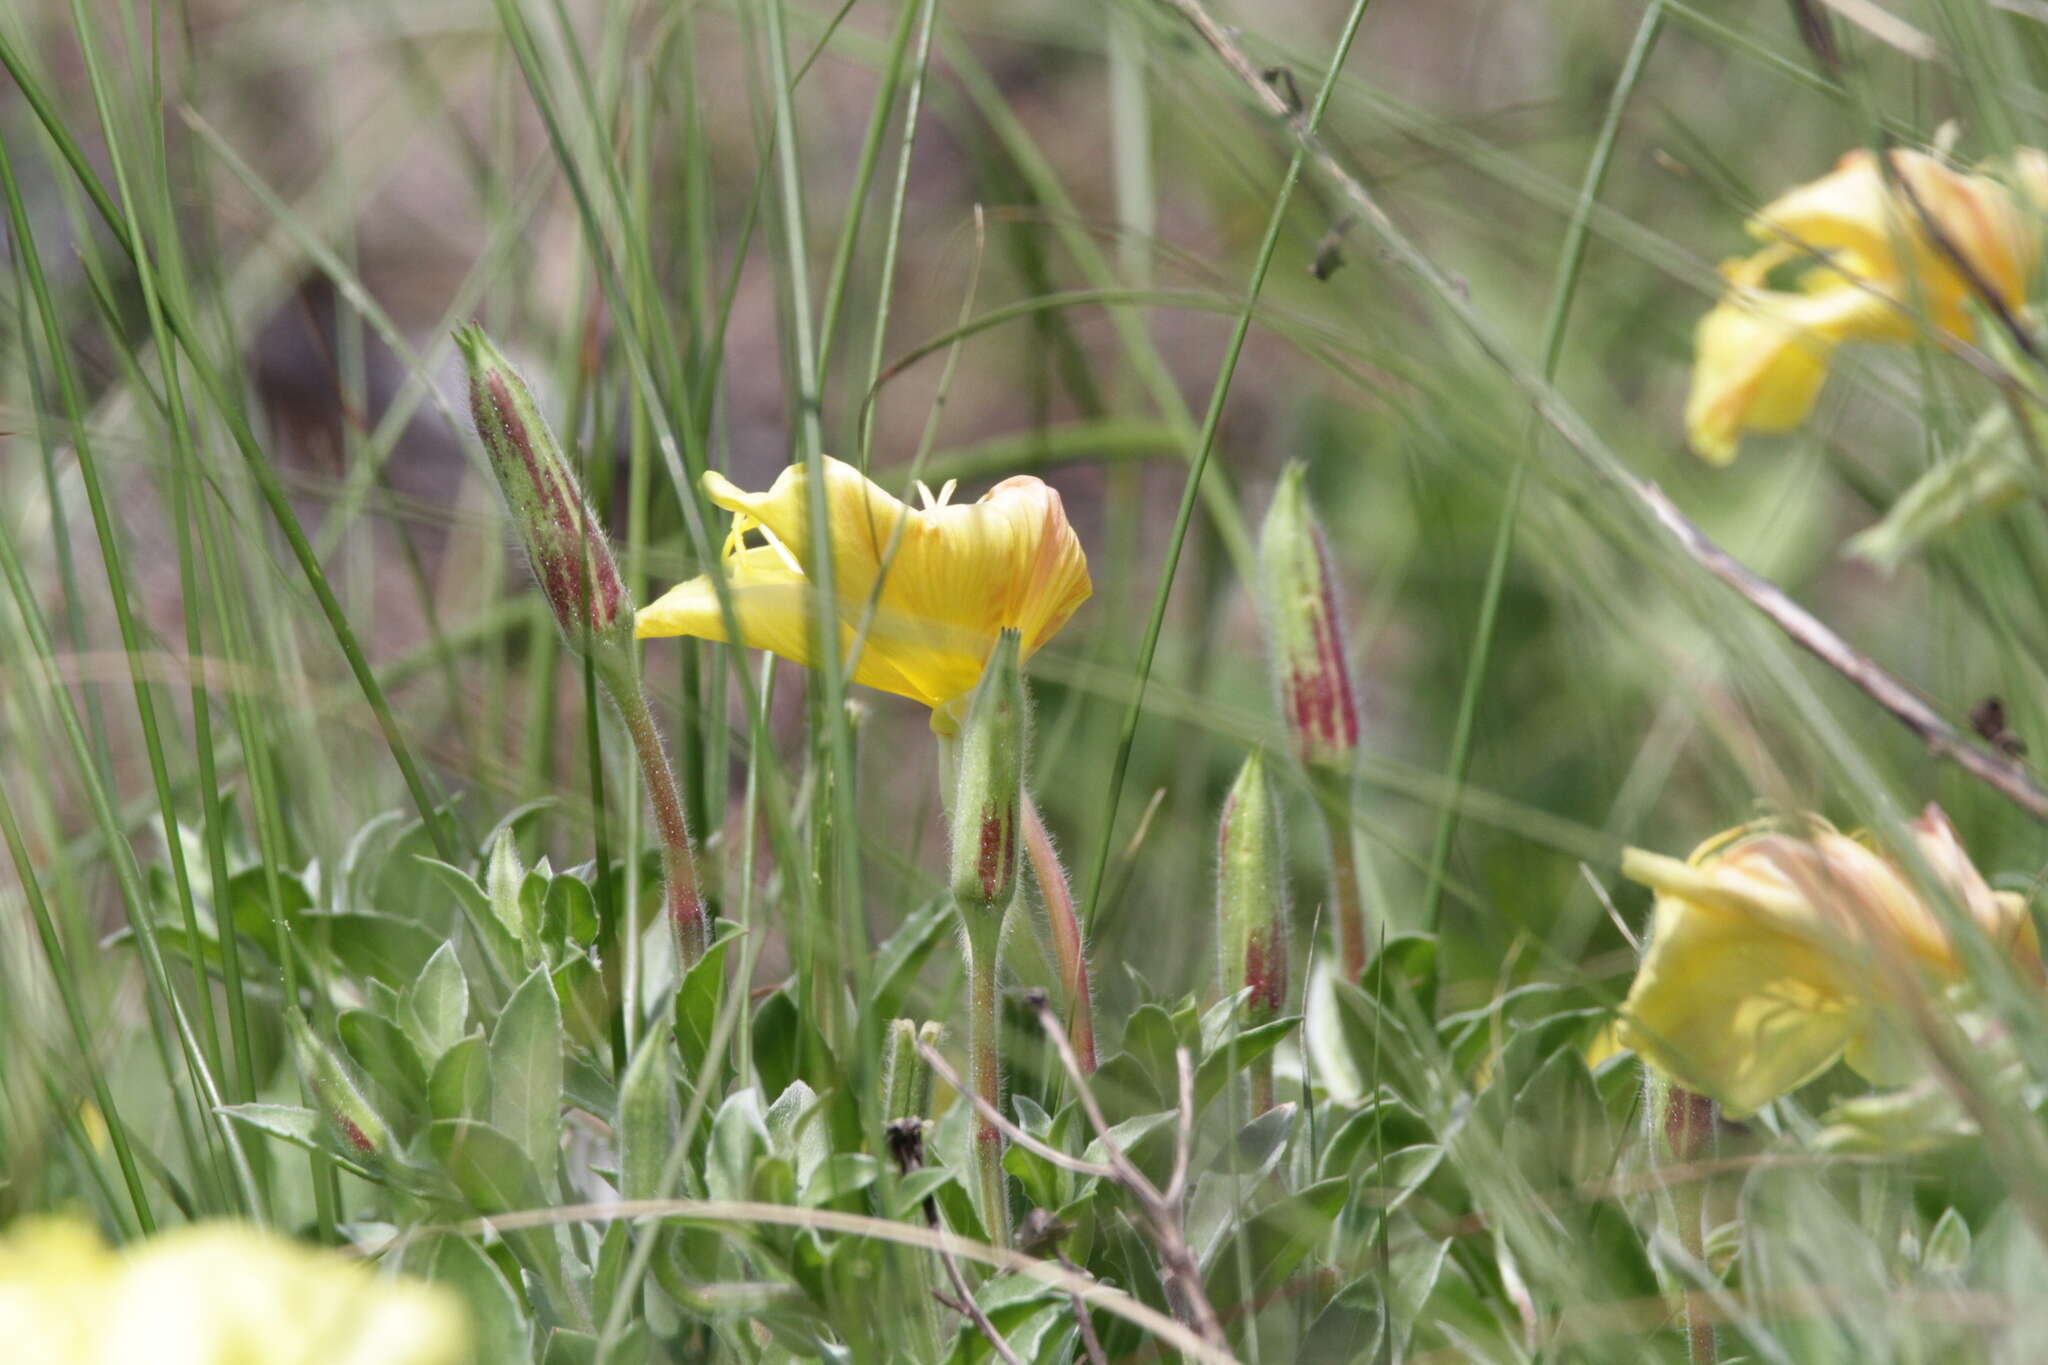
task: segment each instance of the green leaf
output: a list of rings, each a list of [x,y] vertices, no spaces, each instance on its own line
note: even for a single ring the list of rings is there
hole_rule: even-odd
[[[866,1189],[877,1180],[881,1165],[873,1155],[857,1152],[840,1152],[831,1155],[817,1165],[808,1179],[801,1182],[799,1192],[802,1203],[808,1206],[826,1205]]]
[[[926,1198],[934,1195],[943,1186],[955,1183],[955,1172],[943,1166],[928,1166],[906,1173],[895,1184],[894,1197],[888,1215],[897,1220],[922,1221],[921,1206]]]
[[[770,1148],[769,1135],[763,1120],[759,1089],[751,1087],[728,1096],[713,1118],[709,1151],[706,1156],[705,1175],[708,1196],[715,1200],[743,1200],[749,1197],[755,1160]]]
[[[375,912],[354,912],[329,915],[306,914],[298,925],[298,936],[326,948],[343,974],[358,979],[371,977],[399,991],[410,985],[445,939],[412,920]]]
[[[601,929],[595,898],[590,885],[575,875],[558,874],[550,881],[543,914],[544,933],[547,943],[585,948],[596,941]]]
[[[1254,1304],[1284,1284],[1311,1249],[1323,1239],[1351,1193],[1351,1181],[1340,1176],[1311,1186],[1297,1194],[1277,1200],[1248,1220],[1235,1237],[1246,1244],[1247,1262],[1253,1269],[1250,1299]],[[1245,1300],[1236,1254],[1227,1243],[1215,1256],[1216,1273],[1208,1277],[1212,1305],[1224,1314]]]
[[[317,1111],[299,1106],[259,1103],[219,1106],[216,1112],[257,1131],[306,1150],[322,1153],[358,1176],[382,1183],[386,1175],[364,1168],[356,1154],[335,1141],[330,1126]]]
[[[876,952],[869,1008],[878,1018],[896,1018],[926,960],[956,924],[950,899],[942,896],[916,909]]]
[[[489,898],[468,873],[438,859],[422,856],[416,860],[428,869],[453,896],[464,920],[469,926],[490,967],[501,980],[510,979],[523,959],[518,939],[496,918]]]
[[[620,1151],[619,1193],[627,1200],[661,1198],[668,1192],[661,1187],[660,1175],[676,1140],[679,1121],[667,1029],[651,1028],[644,1034],[621,1082],[617,1133]]]
[[[1196,1113],[1200,1113],[1224,1088],[1231,1077],[1272,1051],[1294,1033],[1300,1021],[1298,1016],[1289,1016],[1258,1025],[1232,1037],[1226,1036],[1196,1069],[1195,1088]]]
[[[551,978],[568,1039],[576,1046],[595,1051],[608,1051],[609,1033],[609,995],[602,974],[594,963],[579,950],[570,950],[575,954],[552,970]]]
[[[437,1120],[428,1129],[428,1143],[448,1180],[476,1213],[487,1215],[541,1209],[548,1204],[538,1171],[515,1140],[489,1124],[467,1119]],[[502,1237],[529,1272],[542,1282],[556,1313],[566,1318],[574,1314],[587,1321],[587,1312],[570,1292],[566,1261],[553,1227],[504,1229]]]
[[[1181,1040],[1170,1015],[1158,1005],[1144,1004],[1133,1010],[1127,1021],[1122,1041],[1122,1050],[1137,1063],[1151,1083],[1159,1105],[1169,1104],[1177,1093],[1178,1084],[1175,1051]]]
[[[792,1082],[763,1115],[773,1150],[791,1162],[801,1184],[830,1153],[829,1137],[822,1122],[823,1114],[817,1095],[807,1083],[799,1080]]]
[[[543,958],[538,937],[538,905],[528,908],[521,894],[528,875],[519,859],[511,834],[503,832],[490,848],[483,885],[492,918],[520,948],[519,962],[528,969],[536,966]]]
[[[467,980],[452,944],[444,943],[435,951],[412,984],[407,987],[402,998],[401,1019],[423,1059],[433,1062],[463,1037],[467,1024],[469,1001]]]
[[[595,1334],[558,1328],[549,1333],[542,1355],[542,1365],[597,1365],[599,1358],[599,1339]]]
[[[429,1078],[428,1090],[430,1111],[437,1120],[484,1117],[489,1091],[489,1050],[480,1029],[450,1047],[434,1066]]]
[[[1149,1177],[1156,1178],[1161,1158],[1170,1155],[1173,1130],[1178,1118],[1177,1111],[1167,1110],[1131,1118],[1111,1127],[1106,1136]],[[1099,1136],[1084,1150],[1084,1160],[1100,1164],[1107,1161],[1107,1148],[1103,1139]]]
[[[491,1123],[516,1141],[540,1174],[544,1184],[552,1184],[558,1153],[563,1082],[563,1024],[552,979],[544,967],[536,967],[513,993],[499,1017],[489,1040]]]
[[[687,971],[677,991],[674,1009],[676,1039],[684,1076],[694,1085],[709,1048],[725,986],[725,965],[728,949],[741,933],[737,926],[725,924],[703,957]]]
[[[430,1281],[445,1284],[460,1294],[468,1306],[475,1331],[477,1362],[524,1360],[529,1357],[531,1332],[525,1307],[501,1269],[469,1239],[448,1233],[430,1237],[417,1264],[406,1266]]]
[[[393,1021],[364,1010],[347,1010],[336,1018],[337,1033],[345,1050],[372,1082],[381,1087],[392,1103],[389,1107],[380,1106],[390,1118],[413,1120],[401,1125],[408,1133],[429,1108],[427,1072],[410,1038]]]

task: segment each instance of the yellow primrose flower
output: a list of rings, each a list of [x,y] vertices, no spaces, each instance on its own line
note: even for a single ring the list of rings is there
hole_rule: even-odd
[[[1025,658],[1055,634],[1092,591],[1084,554],[1056,492],[1034,476],[1011,477],[970,505],[926,498],[926,507],[914,510],[841,461],[824,461],[836,611],[842,649],[851,649],[865,621],[851,680],[915,699],[935,709],[934,726],[941,726],[946,705],[973,690],[1002,629],[1019,629]],[[813,662],[807,472],[798,464],[787,467],[765,493],[746,493],[714,470],[703,477],[712,503],[734,514],[721,565],[743,643],[809,666]],[[705,574],[680,585],[637,613],[636,635],[728,639],[714,582]],[[764,544],[746,544],[750,532],[758,532]]]
[[[1915,968],[1936,987],[1960,981],[1963,969],[1939,915],[1918,893],[1902,866],[1816,819],[1807,835],[1752,824],[1715,836],[1683,861],[1630,848],[1622,872],[1656,891],[1652,938],[1622,1011],[1618,1040],[1682,1084],[1713,1097],[1737,1118],[1812,1079],[1842,1057],[1876,1084],[1898,1084],[1911,1057],[1896,1046],[1900,1022],[1884,968]],[[1959,907],[2038,978],[2041,952],[2022,896],[1992,890],[1969,860],[1942,811],[1931,805],[1910,829],[1918,854]]]
[[[249,1226],[224,1222],[190,1225],[119,1252],[108,1249],[88,1226],[68,1219],[32,1219],[14,1227],[0,1242],[0,1352],[8,1359],[59,1365],[127,1365],[144,1360],[163,1365],[463,1365],[473,1359],[468,1320],[459,1302],[444,1288],[385,1275],[337,1252],[312,1248]]]
[[[1975,284],[1927,230],[1915,204],[1890,187],[1869,150],[1851,151],[1827,176],[1786,193],[1749,220],[1748,232],[1765,244],[1758,253],[1722,266],[1727,289],[1696,331],[1694,371],[1684,419],[1694,451],[1717,465],[1732,461],[1745,431],[1782,433],[1799,427],[1812,411],[1835,346],[1844,341],[1911,341],[1920,321],[1965,338],[1972,330],[1967,304],[1980,284],[2011,310],[2022,308],[2038,253],[2033,186],[2044,178],[2037,150],[2023,149],[2014,159],[2013,176],[2027,191],[2023,200],[1990,174],[1958,172],[1931,155],[1902,149],[1891,154],[1894,171],[1978,279]],[[1772,270],[1810,262],[1792,290],[1765,284]]]

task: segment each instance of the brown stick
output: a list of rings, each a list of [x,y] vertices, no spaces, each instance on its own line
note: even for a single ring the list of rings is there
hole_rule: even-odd
[[[2018,762],[1966,738],[1905,683],[1853,648],[1776,586],[1741,565],[1688,518],[1653,484],[1641,483],[1638,495],[1668,533],[1696,562],[1730,586],[1776,624],[1791,639],[1840,674],[1918,736],[1933,754],[1951,760],[2037,818],[2048,822],[2048,794]]]
[[[1067,1071],[1082,1109],[1105,1151],[1114,1181],[1137,1201],[1143,1231],[1159,1258],[1161,1277],[1177,1310],[1204,1342],[1220,1349],[1228,1349],[1221,1323],[1207,1297],[1199,1266],[1186,1239],[1184,1209],[1193,1137],[1193,1060],[1185,1048],[1176,1050],[1180,1095],[1174,1166],[1166,1191],[1161,1191],[1132,1163],[1110,1134],[1110,1128],[1086,1077],[1081,1073],[1074,1050],[1043,992],[1031,991],[1026,998]]]

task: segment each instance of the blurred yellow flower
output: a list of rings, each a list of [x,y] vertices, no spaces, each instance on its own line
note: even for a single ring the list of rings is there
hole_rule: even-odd
[[[1921,322],[1965,338],[1972,330],[1967,304],[1982,288],[2015,312],[2023,306],[2039,250],[2035,207],[2044,177],[2041,152],[2022,148],[2011,165],[2023,197],[1989,174],[1959,172],[1929,154],[1906,150],[1892,152],[1892,167],[1912,196],[1893,190],[1869,150],[1851,151],[1830,174],[1781,196],[1748,221],[1748,232],[1766,245],[1754,255],[1723,264],[1727,290],[1696,331],[1694,372],[1685,417],[1689,442],[1698,454],[1717,465],[1733,460],[1745,431],[1781,433],[1800,427],[1812,410],[1836,344],[1846,341],[1911,341]],[[1773,288],[1765,281],[1774,270],[1804,262],[1809,264],[1793,289]],[[1963,271],[1926,228],[1921,209],[1971,269]]]
[[[934,726],[945,720],[944,706],[973,690],[1001,630],[1018,628],[1026,658],[1055,634],[1092,591],[1086,559],[1057,493],[1034,476],[1010,477],[972,504],[950,504],[942,497],[914,510],[841,461],[826,459],[826,492],[840,647],[850,650],[861,633],[852,681],[916,699],[935,709]],[[807,473],[801,464],[788,466],[765,493],[746,493],[714,470],[703,477],[711,502],[734,514],[722,561],[742,644],[807,665],[813,663]],[[638,612],[636,635],[728,638],[714,582],[705,574],[682,584]],[[765,543],[747,545],[751,531]]]
[[[382,1274],[337,1252],[314,1249],[243,1224],[193,1224],[119,1252],[108,1249],[88,1226],[66,1219],[33,1219],[14,1226],[0,1241],[0,1358],[38,1365],[412,1365],[464,1365],[473,1359],[467,1318],[458,1300],[443,1288]]]
[[[1937,910],[1918,895],[1912,878],[1900,865],[1816,819],[1809,834],[1749,825],[1719,834],[1683,861],[1631,848],[1624,854],[1623,873],[1657,892],[1651,941],[1622,1011],[1618,1040],[1683,1085],[1713,1097],[1737,1118],[1810,1080],[1842,1057],[1874,1083],[1896,1084],[1910,1074],[1910,1053],[1900,1048],[1902,1022],[1888,981],[1915,969],[1935,987],[1960,981],[1963,969]],[[1910,829],[1918,854],[1961,910],[2038,980],[2041,970],[2039,945],[2022,896],[1992,890],[1969,860],[1942,811],[1930,805]]]

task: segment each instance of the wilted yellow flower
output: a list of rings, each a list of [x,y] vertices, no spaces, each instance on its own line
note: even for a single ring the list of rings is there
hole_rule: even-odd
[[[1728,290],[1697,327],[1694,372],[1685,414],[1688,437],[1696,453],[1717,464],[1733,460],[1744,431],[1783,432],[1798,428],[1812,411],[1835,345],[1845,341],[1910,341],[1921,321],[1962,337],[1972,332],[1967,304],[1981,286],[2011,310],[2022,308],[2038,252],[2033,186],[2043,179],[2040,153],[2026,148],[2015,157],[2013,177],[2029,190],[2024,200],[1991,174],[1956,172],[1931,155],[1902,149],[1892,153],[1892,167],[1920,207],[1888,185],[1875,158],[1867,149],[1847,153],[1830,174],[1781,196],[1750,220],[1747,231],[1766,245],[1756,254],[1723,265]],[[1772,288],[1765,282],[1774,269],[1809,262],[1795,289]],[[1920,209],[1972,269],[1964,272],[1926,229]]]
[[[473,1357],[467,1318],[457,1299],[440,1287],[384,1275],[335,1251],[314,1249],[252,1227],[226,1222],[188,1226],[119,1252],[108,1249],[92,1230],[72,1220],[38,1219],[14,1227],[0,1243],[0,1356],[43,1365],[338,1365],[462,1365]]]
[[[914,510],[841,461],[826,459],[826,491],[840,647],[851,650],[872,602],[875,610],[861,640],[851,680],[941,708],[974,689],[1002,629],[1019,629],[1025,658],[1046,642],[1092,592],[1085,558],[1056,492],[1034,476],[1010,477],[971,505],[932,501]],[[703,485],[714,504],[735,514],[722,559],[742,643],[806,665],[813,663],[807,473],[800,463],[786,468],[766,493],[747,493],[716,472],[706,472]],[[728,639],[713,579],[705,574],[680,585],[637,613],[636,632],[641,637],[684,635],[716,640]],[[764,544],[745,543],[757,531]]]
[[[1936,987],[1961,980],[1962,966],[1938,912],[1921,897],[1907,871],[1865,844],[1815,820],[1811,833],[1797,834],[1765,826],[1745,826],[1717,835],[1683,861],[1630,848],[1622,872],[1656,891],[1652,938],[1622,1012],[1619,1040],[1682,1084],[1715,1098],[1736,1117],[1818,1076],[1840,1056],[1872,1081],[1887,1085],[1903,1080],[1896,999],[1884,983],[1902,969],[1916,969]],[[1970,861],[1941,810],[1931,805],[1910,829],[1918,853],[1958,907],[2038,978],[2040,948],[2021,896],[1992,890]]]

